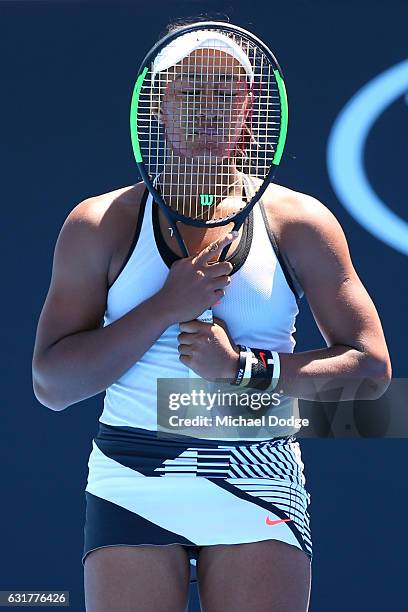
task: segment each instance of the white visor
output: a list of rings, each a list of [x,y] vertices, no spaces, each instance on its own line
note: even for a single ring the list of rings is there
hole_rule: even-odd
[[[214,49],[222,51],[237,59],[245,70],[251,85],[254,80],[254,73],[250,62],[247,56],[241,47],[231,39],[221,33],[202,30],[198,30],[183,35],[167,45],[156,57],[153,63],[152,72],[152,86],[158,73],[172,67],[197,49]]]

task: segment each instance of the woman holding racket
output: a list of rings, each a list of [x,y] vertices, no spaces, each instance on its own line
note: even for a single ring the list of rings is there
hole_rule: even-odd
[[[149,53],[139,74],[132,109],[132,139],[143,183],[84,201],[69,214],[57,241],[51,285],[39,322],[33,364],[35,393],[41,402],[56,411],[106,390],[103,412],[89,460],[84,556],[86,605],[88,612],[137,610],[153,612],[186,610],[191,562],[195,561],[202,610],[300,612],[308,609],[312,556],[307,493],[295,427],[282,425],[252,436],[164,438],[157,437],[156,380],[184,378],[191,372],[212,382],[223,378],[232,390],[282,390],[285,400],[264,410],[285,419],[297,413],[296,397],[314,398],[316,377],[369,380],[360,396],[378,397],[390,381],[391,367],[381,325],[374,306],[352,266],[343,232],[333,215],[316,199],[271,183],[274,167],[280,163],[286,130],[285,97],[281,71],[270,51],[253,35],[227,23],[195,23],[172,32]],[[328,347],[293,355],[298,301],[304,291]],[[198,320],[203,311],[213,323]]]

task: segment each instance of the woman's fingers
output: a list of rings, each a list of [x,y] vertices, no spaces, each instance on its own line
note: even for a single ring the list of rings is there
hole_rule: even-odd
[[[237,231],[232,231],[225,236],[221,239],[211,243],[206,247],[195,257],[193,261],[199,265],[203,265],[208,264],[209,260],[221,253],[225,246],[229,244],[237,237],[238,233]]]

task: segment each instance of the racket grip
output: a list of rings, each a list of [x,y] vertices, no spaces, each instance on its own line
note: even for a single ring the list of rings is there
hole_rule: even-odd
[[[212,309],[206,309],[201,315],[197,317],[197,320],[199,320],[206,323],[213,323],[213,314]],[[202,378],[197,374],[193,371],[194,370],[189,369],[188,373],[188,377],[191,378]]]

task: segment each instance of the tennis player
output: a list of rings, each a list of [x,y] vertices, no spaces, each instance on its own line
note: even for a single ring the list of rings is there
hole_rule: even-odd
[[[181,612],[187,608],[191,563],[195,563],[202,610],[206,612],[303,612],[309,608],[312,550],[308,508],[309,502],[299,445],[293,425],[281,425],[265,436],[170,439],[157,436],[156,379],[186,377],[189,369],[210,382],[223,378],[234,388],[240,367],[251,356],[273,352],[275,386],[290,400],[264,412],[287,418],[296,411],[295,397],[314,398],[316,378],[369,381],[359,396],[375,398],[383,393],[391,379],[391,365],[379,317],[352,264],[344,234],[334,215],[317,198],[271,183],[236,236],[226,227],[203,229],[184,225],[181,230],[191,257],[184,257],[165,217],[142,182],[82,201],[69,214],[57,239],[50,287],[39,321],[33,359],[34,392],[40,402],[56,412],[106,390],[104,407],[89,459],[84,554],[85,595],[87,612]],[[211,146],[218,120],[206,83],[193,152],[183,129],[171,131],[172,145],[188,158]],[[299,300],[304,293],[327,347],[294,354],[294,332]],[[191,95],[174,80],[168,87],[162,104],[153,110],[160,122],[176,125],[174,106],[178,96]],[[225,195],[250,197],[253,179],[238,172],[230,154],[231,190]],[[230,134],[245,131],[247,92],[237,92]],[[246,61],[226,51],[230,59],[221,63],[230,83],[235,81],[238,72],[252,78]],[[182,75],[186,57],[197,61],[211,50],[204,39],[175,62]],[[212,325],[195,319],[209,306],[216,316]],[[212,53],[212,75],[219,69],[219,55]],[[230,244],[227,261],[217,261],[225,245]]]

